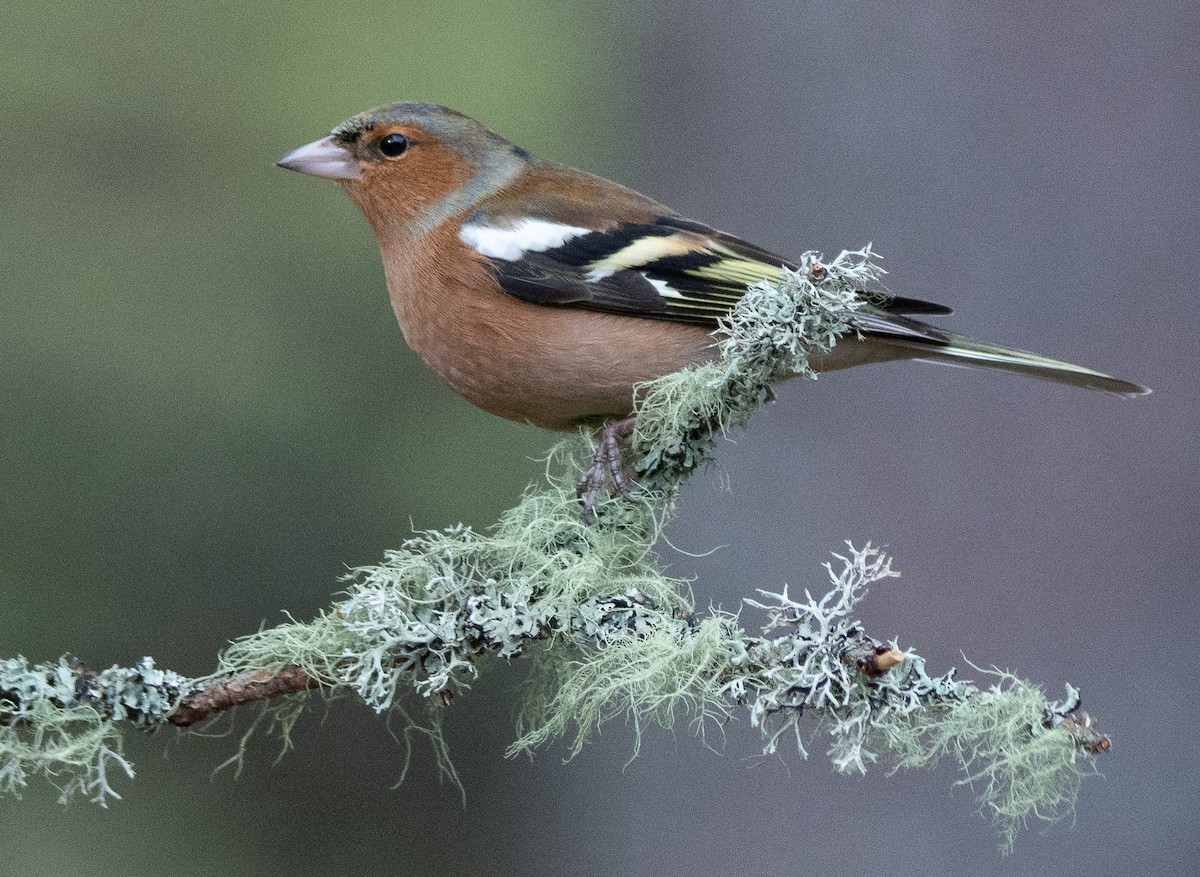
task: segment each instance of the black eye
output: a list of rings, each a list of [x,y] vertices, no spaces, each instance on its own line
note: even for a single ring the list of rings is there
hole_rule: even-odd
[[[391,158],[396,158],[403,154],[409,147],[409,141],[407,137],[402,134],[396,133],[392,133],[381,138],[378,145],[381,153],[386,157]]]

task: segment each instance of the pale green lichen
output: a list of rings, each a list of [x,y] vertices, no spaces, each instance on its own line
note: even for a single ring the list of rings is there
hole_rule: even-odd
[[[174,672],[157,670],[148,656],[130,668],[113,667],[98,673],[86,670],[79,662],[64,657],[55,662],[31,665],[21,656],[0,661],[0,793],[18,795],[32,777],[41,777],[60,787],[63,802],[78,794],[87,794],[93,802],[106,806],[109,798],[121,798],[108,782],[113,768],[133,777],[132,765],[122,756],[122,739],[115,722],[127,721],[144,730],[161,726],[190,683]]]
[[[857,291],[876,283],[884,272],[879,268],[869,245],[858,251],[844,251],[827,264],[817,252],[805,252],[796,270],[784,269],[781,284],[762,282],[751,285],[738,304],[722,322],[717,334],[720,358],[660,378],[637,388],[637,421],[633,441],[640,478],[650,489],[671,488],[710,458],[715,439],[743,426],[756,408],[772,397],[772,385],[785,377],[817,377],[809,362],[811,354],[827,353],[841,337],[852,330],[853,315],[869,305]]]
[[[458,782],[439,726],[447,703],[476,680],[482,661],[528,656],[538,667],[524,700],[514,755],[566,736],[573,756],[603,723],[620,718],[633,728],[635,755],[647,725],[688,726],[697,736],[722,727],[740,706],[762,732],[766,754],[790,737],[803,757],[802,717],[821,723],[829,734],[828,756],[839,771],[860,773],[879,760],[897,767],[927,766],[952,755],[1008,845],[1028,818],[1057,819],[1070,812],[1082,777],[1091,771],[1090,753],[1069,730],[1091,721],[1073,714],[1079,703],[1051,704],[1034,687],[1008,676],[985,692],[949,673],[931,677],[917,654],[876,678],[861,673],[850,655],[880,645],[866,635],[854,612],[870,584],[894,576],[888,557],[870,546],[850,550],[828,569],[830,584],[792,599],[786,588],[746,603],[768,615],[760,633],[747,633],[739,616],[713,611],[696,616],[686,583],[666,574],[654,551],[680,482],[710,458],[717,437],[742,425],[782,376],[813,376],[809,356],[829,350],[868,302],[855,291],[873,285],[881,273],[867,247],[824,264],[812,253],[777,286],[753,286],[719,331],[720,359],[640,386],[633,444],[641,487],[632,499],[600,497],[593,526],[583,524],[571,477],[594,450],[589,436],[576,436],[551,453],[546,480],[484,533],[461,526],[415,534],[377,564],[350,573],[344,599],[311,622],[291,622],[232,642],[213,676],[191,681],[155,670],[151,661],[95,674],[67,661],[32,667],[19,658],[0,664],[0,792],[18,793],[34,775],[102,801],[115,795],[107,779],[114,766],[132,774],[121,754],[117,720],[149,729],[163,724],[184,692],[234,674],[298,666],[328,694],[352,693],[397,725],[407,767],[413,739],[426,739],[445,775]],[[287,746],[303,697],[266,705],[251,728],[275,726]],[[230,762],[241,766],[246,737]],[[413,698],[425,708],[422,717],[409,708]]]
[[[522,734],[509,749],[510,756],[529,751],[561,736],[571,735],[570,757],[579,754],[592,732],[613,718],[623,717],[634,732],[633,754],[639,752],[643,728],[649,723],[672,729],[682,717],[699,737],[708,726],[717,727],[732,716],[732,706],[721,690],[729,671],[735,618],[714,613],[693,626],[685,620],[653,609],[634,611],[639,607],[627,605],[608,610],[607,619],[615,614],[637,619],[619,631],[598,624],[596,636],[570,660],[557,660],[542,670],[553,675],[542,697],[528,699],[522,719]]]
[[[348,628],[335,610],[323,612],[311,621],[289,623],[262,630],[234,641],[220,657],[216,671],[204,680],[218,678],[249,670],[278,670],[288,666],[298,666],[309,676],[325,686],[337,686],[342,680],[336,666],[342,654],[352,651],[359,644]]]
[[[994,671],[999,681],[984,691],[978,691],[946,708],[914,711],[888,730],[894,768],[932,767],[948,756],[958,763],[965,776],[956,783],[975,789],[980,807],[1001,833],[1003,851],[1012,851],[1017,834],[1031,818],[1050,823],[1072,816],[1084,776],[1096,773],[1092,756],[1082,752],[1070,735],[1063,733],[1055,720],[1075,708],[1051,703],[1040,689],[1006,672]]]
[[[842,567],[836,571],[826,563],[832,588],[818,599],[805,589],[803,602],[790,599],[786,587],[782,593],[760,592],[766,602],[746,600],[749,605],[769,612],[763,639],[749,642],[741,664],[745,669],[726,686],[730,696],[749,704],[752,725],[762,728],[767,740],[766,753],[774,753],[781,738],[790,731],[800,754],[806,755],[798,722],[804,710],[816,711],[831,719],[831,758],[839,771],[863,773],[876,756],[866,744],[872,729],[897,713],[930,706],[930,696],[942,694],[924,685],[923,672],[901,682],[892,673],[875,680],[865,679],[846,659],[846,653],[866,635],[852,613],[870,584],[895,575],[889,557],[868,545],[860,551],[850,545],[847,556],[837,555]]]
[[[663,575],[649,556],[660,527],[654,507],[645,501],[605,500],[605,526],[584,526],[573,491],[558,478],[542,490],[530,492],[486,534],[462,526],[420,533],[386,554],[382,564],[353,570],[346,599],[314,623],[286,625],[243,638],[232,645],[222,658],[222,673],[297,664],[323,683],[350,687],[377,711],[387,711],[406,687],[428,697],[468,687],[477,674],[476,658],[487,653],[510,659],[522,653],[528,641],[557,639],[569,634],[573,616],[594,597],[635,592],[663,607],[682,609],[685,605],[679,582]]]

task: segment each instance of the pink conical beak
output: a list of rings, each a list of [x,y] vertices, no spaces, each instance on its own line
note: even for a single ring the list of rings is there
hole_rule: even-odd
[[[347,149],[333,137],[329,136],[297,148],[278,161],[277,166],[299,172],[336,180],[351,180],[359,178],[360,174],[355,161]]]

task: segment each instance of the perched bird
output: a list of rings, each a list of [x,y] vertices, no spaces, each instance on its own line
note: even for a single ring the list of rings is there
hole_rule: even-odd
[[[778,281],[790,260],[681,215],[646,196],[614,182],[568,167],[539,160],[468,116],[435,104],[401,102],[360,113],[335,128],[331,135],[294,150],[278,162],[281,167],[338,181],[371,224],[380,246],[392,305],[408,345],[458,394],[496,415],[555,429],[618,421],[631,414],[633,385],[714,357],[717,322],[756,280]],[[906,315],[945,315],[951,309],[933,303],[870,292],[867,306],[854,318],[859,337],[848,335],[811,363],[818,372],[895,359],[919,359],[993,368],[1129,396],[1149,392],[1145,388],[1086,368],[952,334]]]

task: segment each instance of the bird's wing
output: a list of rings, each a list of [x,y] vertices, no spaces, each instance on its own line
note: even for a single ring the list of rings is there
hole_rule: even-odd
[[[732,309],[750,284],[763,280],[778,282],[792,263],[738,238],[673,215],[651,216],[642,222],[615,223],[603,229],[529,217],[504,222],[476,220],[464,223],[461,238],[489,261],[503,290],[518,298],[542,305],[582,307],[614,313],[716,327],[718,320]],[[995,368],[1131,396],[1150,392],[1144,388],[1089,369],[1010,348],[976,342],[904,315],[950,314],[950,308],[919,300],[895,297],[882,291],[862,290],[867,306],[854,313],[851,323],[856,331],[908,349],[910,356],[928,361]]]
[[[505,220],[470,218],[462,226],[461,238],[489,261],[500,284],[510,295],[537,304],[579,307],[635,316],[713,326],[735,306],[749,285],[761,281],[780,282],[785,268],[795,268],[788,260],[733,236],[675,215],[666,215],[653,221],[624,223],[603,230],[529,217]],[[918,322],[892,316],[899,313],[946,314],[950,309],[937,304],[892,296],[879,290],[864,290],[880,318],[866,320],[860,329],[873,333],[923,335],[931,328]]]

